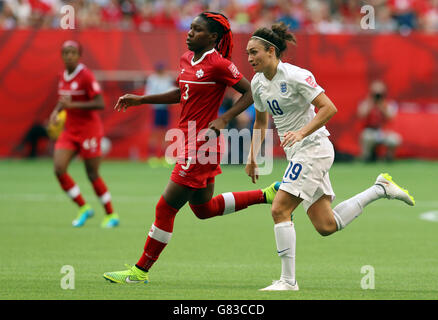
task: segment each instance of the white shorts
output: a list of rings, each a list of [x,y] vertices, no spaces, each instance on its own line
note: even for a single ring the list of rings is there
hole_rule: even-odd
[[[311,205],[324,195],[330,195],[332,202],[335,198],[335,194],[330,183],[329,172],[334,160],[334,149],[332,144],[327,137],[320,137],[316,139],[304,141],[298,149],[296,148],[285,150],[289,164],[286,170],[281,184],[279,189],[289,193],[304,200],[302,203],[306,212]]]

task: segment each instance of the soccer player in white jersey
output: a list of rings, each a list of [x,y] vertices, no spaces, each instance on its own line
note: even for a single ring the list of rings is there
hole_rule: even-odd
[[[256,73],[252,80],[251,85],[256,113],[254,128],[262,130],[262,139],[253,139],[247,165],[245,170],[255,184],[258,177],[255,157],[259,151],[268,123],[268,114],[272,115],[283,148],[289,163],[286,169],[279,190],[274,199],[271,211],[274,222],[274,231],[278,254],[281,260],[282,269],[280,279],[275,281],[269,286],[260,290],[266,291],[289,290],[299,290],[295,275],[295,250],[296,236],[291,214],[301,202],[317,232],[325,237],[344,228],[362,213],[364,207],[373,201],[384,198],[401,200],[412,206],[416,203],[408,192],[397,185],[388,174],[380,174],[375,183],[370,188],[339,204],[332,209],[331,204],[335,196],[329,177],[329,171],[334,159],[334,150],[325,125],[338,110],[318,84],[311,72],[280,60],[281,54],[287,49],[287,41],[297,44],[294,35],[288,31],[284,23],[273,24],[272,29],[262,28],[255,31],[247,45],[248,60]],[[319,113],[314,113],[316,107]]]

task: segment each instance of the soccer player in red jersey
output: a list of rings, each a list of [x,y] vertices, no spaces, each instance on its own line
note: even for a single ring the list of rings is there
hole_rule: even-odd
[[[185,141],[184,151],[174,168],[169,182],[155,208],[155,220],[150,230],[141,256],[136,265],[124,271],[108,272],[103,275],[105,279],[118,283],[147,283],[149,270],[171,238],[176,214],[187,202],[196,216],[201,219],[211,218],[244,209],[253,204],[271,203],[278,189],[279,183],[274,183],[264,189],[241,192],[229,192],[213,197],[215,176],[222,172],[219,164],[220,145],[219,138],[214,136],[214,146],[209,139],[209,159],[216,158],[217,161],[212,161],[202,164],[198,156],[205,142],[196,140],[196,137],[202,136],[201,130],[211,129],[217,133],[224,129],[229,121],[253,103],[250,84],[229,59],[232,51],[232,35],[228,19],[220,13],[203,12],[193,20],[186,41],[189,51],[183,54],[180,60],[180,71],[177,81],[180,87],[163,94],[140,96],[129,94],[122,96],[115,107],[119,111],[135,105],[160,103],[167,104],[181,103],[182,109],[178,128],[184,133]],[[230,85],[242,95],[228,111],[218,118],[218,111],[223,99],[225,90]]]
[[[80,44],[75,41],[69,40],[62,45],[62,58],[65,65],[65,70],[61,76],[58,87],[59,100],[50,117],[50,122],[56,122],[58,113],[62,110],[66,110],[67,116],[64,129],[56,141],[54,155],[54,168],[55,174],[62,188],[79,207],[78,217],[73,222],[73,227],[82,227],[87,219],[93,216],[94,212],[90,205],[85,202],[78,186],[66,171],[72,159],[78,154],[84,159],[86,172],[96,194],[100,199],[105,210],[106,214],[101,226],[107,228],[116,227],[119,223],[119,217],[113,210],[110,194],[105,183],[99,174],[99,168],[101,161],[101,140],[103,136],[103,126],[98,111],[104,108],[104,104],[101,89],[93,74],[80,60],[82,50]]]

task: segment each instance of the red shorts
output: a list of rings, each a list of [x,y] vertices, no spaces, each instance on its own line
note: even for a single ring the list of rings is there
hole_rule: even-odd
[[[63,131],[58,138],[55,145],[55,150],[62,149],[74,150],[78,152],[80,156],[84,159],[88,159],[102,156],[101,155],[101,143],[102,135],[93,135],[92,133],[88,135],[76,135],[71,133],[67,131]]]
[[[222,171],[219,163],[215,164],[210,164],[190,163],[182,164],[176,163],[171,175],[170,179],[174,182],[179,184],[193,188],[199,189],[206,188],[208,184],[214,183],[214,177],[217,175],[222,173]]]

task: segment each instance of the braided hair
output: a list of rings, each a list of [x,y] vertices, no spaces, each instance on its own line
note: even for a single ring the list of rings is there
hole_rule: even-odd
[[[217,39],[215,48],[225,59],[230,59],[232,54],[233,44],[232,34],[230,24],[228,18],[222,14],[214,12],[202,12],[199,16],[203,18],[207,23],[208,30],[212,33],[214,32],[218,34],[218,39]]]

